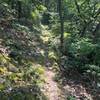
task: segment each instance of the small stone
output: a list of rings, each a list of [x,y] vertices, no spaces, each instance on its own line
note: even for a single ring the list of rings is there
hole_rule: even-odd
[[[0,84],[3,84],[6,80],[2,78],[0,78]]]
[[[8,70],[15,73],[19,71],[18,70],[17,68],[13,66],[9,66]]]

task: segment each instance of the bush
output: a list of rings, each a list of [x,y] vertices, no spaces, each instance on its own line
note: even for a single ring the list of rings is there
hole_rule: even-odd
[[[85,56],[91,54],[93,51],[94,53],[94,51],[96,47],[96,45],[92,43],[92,41],[90,39],[86,38],[82,38],[82,39],[75,41],[77,42],[72,43],[69,49],[69,51],[72,55],[77,56]]]
[[[100,42],[98,42],[95,50],[95,57],[94,55],[95,64],[99,65],[100,67]]]
[[[42,83],[43,81],[42,77],[41,77],[44,73],[44,68],[43,68],[40,66],[36,66],[36,67],[32,65],[28,65],[25,69],[23,76],[23,79],[26,81],[30,81],[32,83],[40,83],[38,82]]]
[[[76,38],[78,39],[74,38],[73,41],[71,36],[70,34],[69,39],[68,37],[65,43],[66,43],[65,47],[67,44],[66,50],[67,48],[67,53],[68,55],[64,57],[66,58],[62,59],[63,67],[66,71],[71,70],[77,69],[81,74],[85,72],[93,74],[96,73],[96,74],[100,73],[100,66],[99,68],[100,64],[100,48],[99,44],[100,43],[94,44],[92,40],[88,38],[82,38],[80,39]],[[66,55],[66,52],[65,53]]]

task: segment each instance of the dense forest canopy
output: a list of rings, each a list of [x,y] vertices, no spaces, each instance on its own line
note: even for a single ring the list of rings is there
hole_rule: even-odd
[[[0,100],[100,100],[100,0],[0,0]]]

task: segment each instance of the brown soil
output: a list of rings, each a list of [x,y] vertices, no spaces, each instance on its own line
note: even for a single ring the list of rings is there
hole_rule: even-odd
[[[44,87],[44,92],[47,96],[49,100],[61,100],[60,97],[60,90],[57,85],[58,84],[54,81],[53,77],[54,79],[55,73],[56,72],[54,72],[50,69],[46,68],[45,73],[45,79],[46,77]]]

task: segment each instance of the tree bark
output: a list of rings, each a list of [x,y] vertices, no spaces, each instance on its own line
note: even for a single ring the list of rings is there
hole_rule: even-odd
[[[21,17],[22,12],[21,14],[22,11],[22,5],[21,1],[18,0],[17,4],[18,2],[18,19],[22,18]]]
[[[58,0],[58,8],[60,21],[60,35],[61,33],[60,42],[61,44],[60,48],[62,53],[63,53],[63,49],[64,39],[64,23],[63,18],[62,5],[62,0]]]
[[[100,30],[100,21],[96,26],[96,27],[93,32],[94,40],[95,42],[100,36],[99,34]]]

